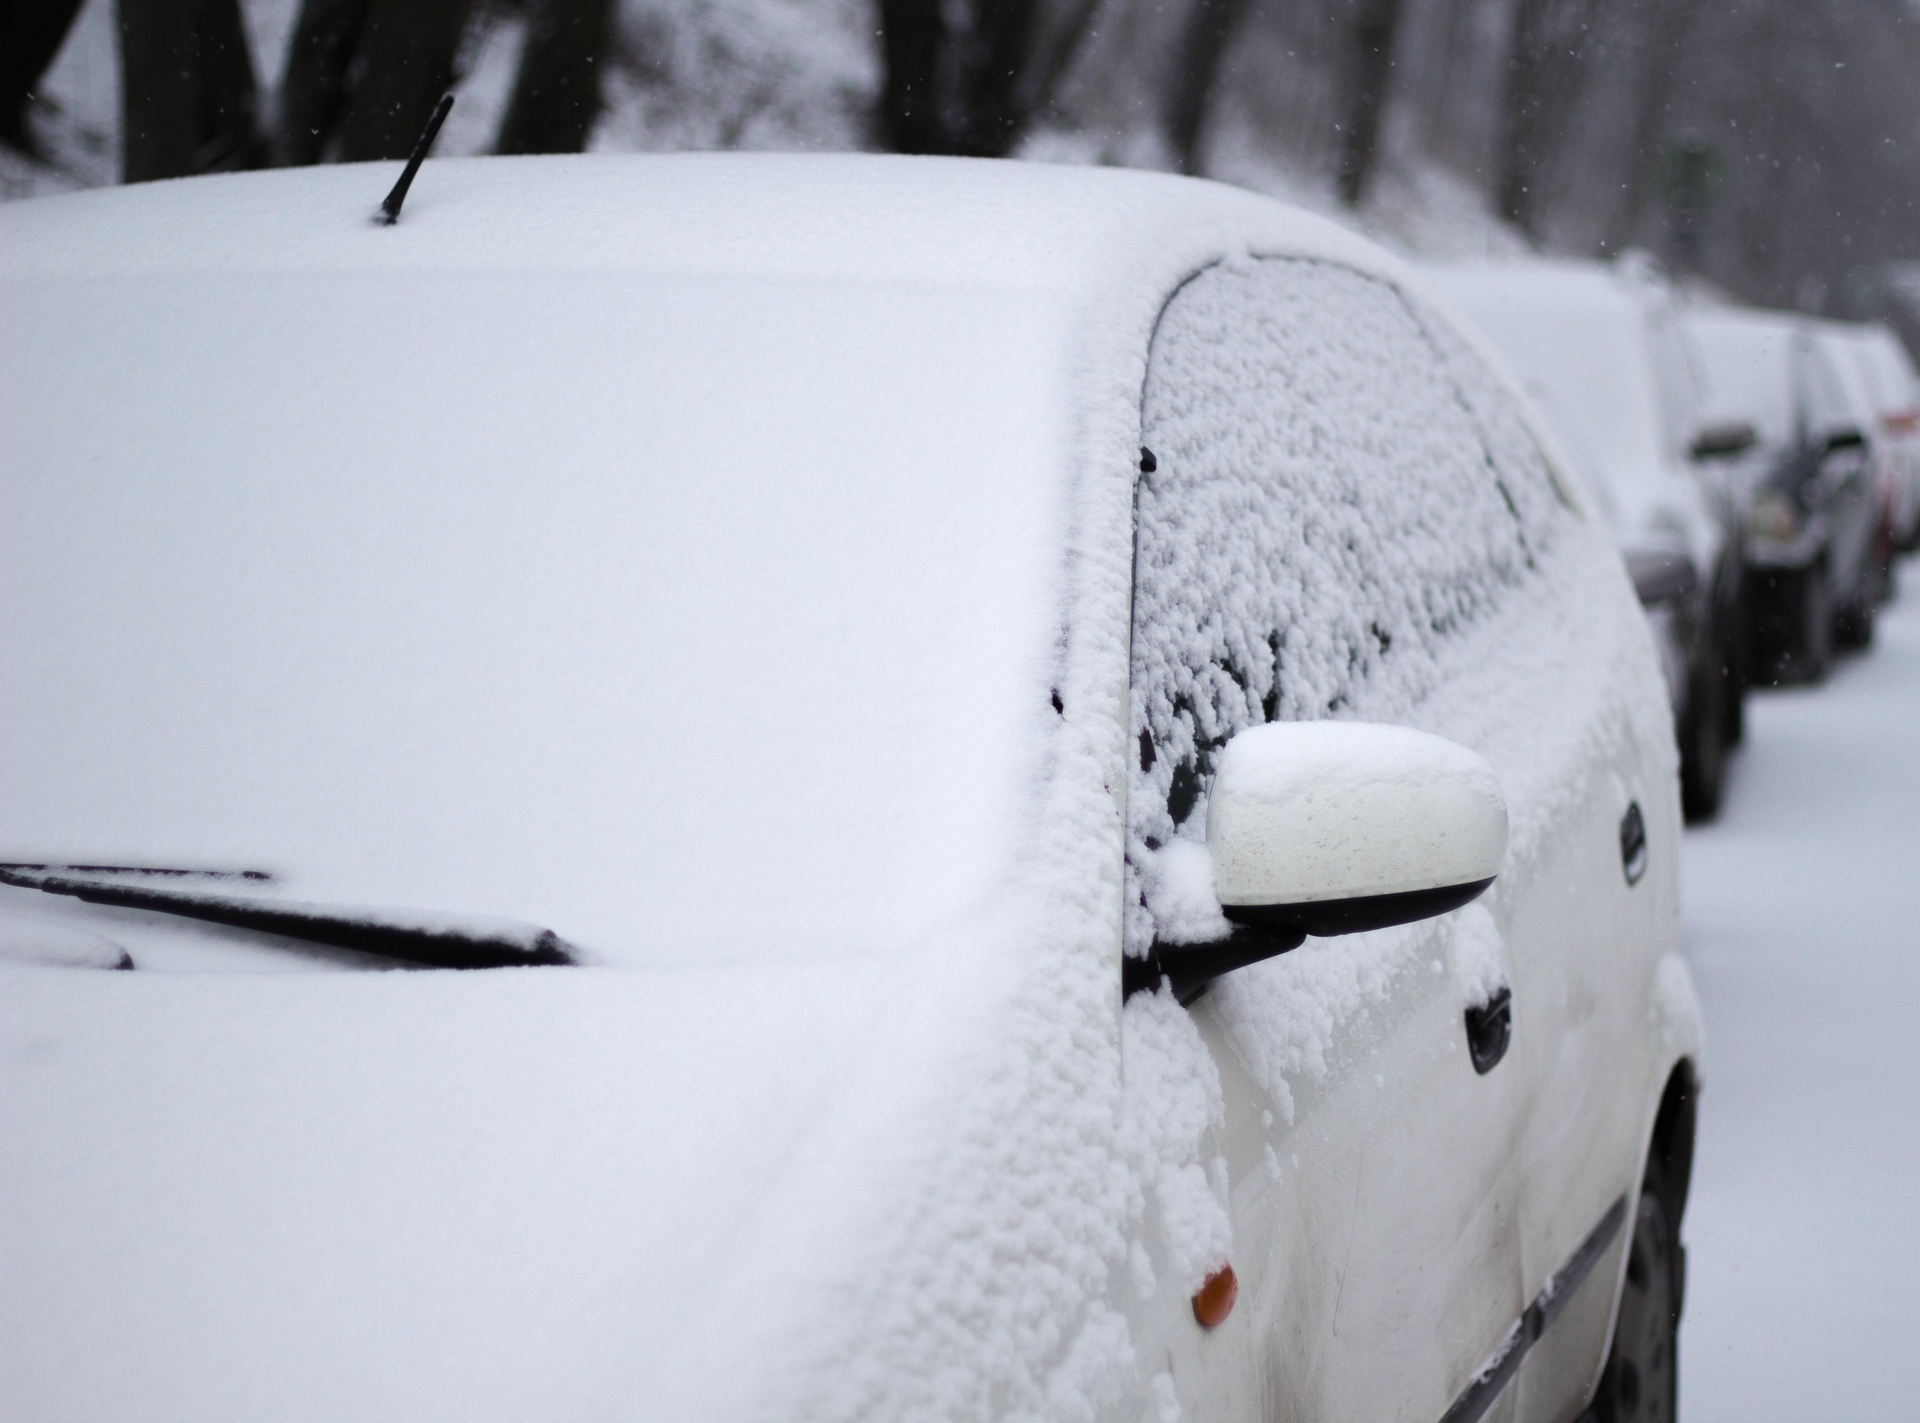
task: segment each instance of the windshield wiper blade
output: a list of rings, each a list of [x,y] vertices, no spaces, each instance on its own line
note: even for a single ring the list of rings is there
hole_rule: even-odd
[[[190,892],[89,877],[95,875],[199,877],[256,881],[272,878],[259,871],[173,871],[142,868],[0,864],[0,884],[76,898],[89,903],[162,913],[357,952],[424,967],[471,969],[523,966],[560,966],[578,963],[577,951],[551,930],[511,919],[433,914],[410,910],[261,900],[241,895]]]
[[[0,863],[0,871],[34,872],[55,874],[122,875],[183,879],[239,880],[256,883],[271,882],[275,877],[268,871],[81,864],[21,863]]]

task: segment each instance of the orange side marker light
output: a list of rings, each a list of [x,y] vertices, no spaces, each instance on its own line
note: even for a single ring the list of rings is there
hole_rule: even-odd
[[[1196,1319],[1203,1327],[1211,1329],[1224,1322],[1231,1312],[1237,1300],[1238,1284],[1233,1268],[1228,1264],[1207,1277],[1198,1293],[1192,1298],[1192,1307]]]

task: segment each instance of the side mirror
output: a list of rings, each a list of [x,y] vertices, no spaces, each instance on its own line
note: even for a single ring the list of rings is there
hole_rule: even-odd
[[[1687,598],[1699,585],[1699,574],[1689,554],[1671,550],[1627,550],[1624,556],[1628,572],[1643,608]]]
[[[1201,945],[1157,945],[1149,961],[1128,960],[1126,990],[1156,986],[1165,975],[1182,1002],[1191,1002],[1214,977],[1298,946],[1307,935],[1332,936],[1417,921],[1459,908],[1485,891],[1504,864],[1508,816],[1497,781],[1481,756],[1442,738],[1398,726],[1339,722],[1294,722],[1252,727],[1232,739],[1219,756],[1209,798],[1208,847],[1216,895],[1235,932],[1226,940]]]
[[[1689,449],[1691,460],[1700,461],[1715,458],[1736,456],[1753,447],[1758,441],[1757,431],[1750,422],[1727,422],[1706,427],[1697,433]]]

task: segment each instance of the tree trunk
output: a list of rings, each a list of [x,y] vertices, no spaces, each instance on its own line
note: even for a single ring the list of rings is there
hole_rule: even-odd
[[[1031,0],[976,0],[973,32],[965,72],[968,80],[964,105],[965,120],[959,143],[960,151],[973,156],[1002,157],[1011,151],[1027,118],[1019,102],[1022,83],[1033,48],[1040,6]]]
[[[21,152],[42,157],[27,121],[28,104],[37,83],[60,50],[80,6],[80,0],[7,0],[0,7],[0,139]]]
[[[123,91],[123,181],[136,182],[259,165],[264,157],[256,125],[254,76],[238,0],[118,0],[118,15]]]
[[[1186,25],[1163,112],[1165,136],[1183,174],[1198,175],[1202,167],[1202,149],[1209,110],[1229,41],[1245,9],[1245,0],[1195,0]]]
[[[248,170],[266,165],[269,155],[258,121],[258,93],[250,48],[238,0],[197,0],[195,31],[199,71],[198,120],[200,147],[196,155],[197,172]]]
[[[1086,33],[1099,0],[1074,0],[1063,22],[1036,0],[972,0],[968,7],[943,6],[939,0],[880,0],[879,11],[884,77],[876,118],[880,139],[895,152],[1000,157],[1012,152],[1035,114],[1044,108]]]
[[[563,153],[583,151],[601,105],[599,66],[605,43],[609,0],[540,0],[530,22],[512,98],[495,147],[501,154]]]
[[[339,158],[346,162],[405,158],[410,154],[440,98],[452,87],[454,63],[467,18],[470,0],[373,0],[360,49],[360,73],[349,94],[340,127]]]
[[[279,100],[278,160],[294,166],[320,163],[330,141],[336,136],[347,101],[349,70],[364,29],[371,0],[304,0],[285,62]]]
[[[1587,40],[1597,9],[1596,0],[1516,0],[1509,39],[1496,198],[1498,214],[1531,237],[1536,237],[1542,188],[1553,156],[1575,104],[1587,65]]]
[[[883,139],[894,152],[910,154],[936,154],[950,151],[937,85],[941,57],[950,43],[940,0],[880,0],[879,13],[884,70],[879,116]]]
[[[1668,121],[1674,80],[1682,61],[1682,47],[1698,7],[1698,0],[1646,0],[1641,4],[1643,35],[1638,91],[1626,186],[1618,209],[1607,230],[1607,249],[1617,252],[1631,241],[1640,222],[1659,166]]]
[[[1357,0],[1352,32],[1354,42],[1342,128],[1342,139],[1337,179],[1340,196],[1348,206],[1358,206],[1376,157],[1379,130],[1391,76],[1393,39],[1401,8],[1401,0]]]

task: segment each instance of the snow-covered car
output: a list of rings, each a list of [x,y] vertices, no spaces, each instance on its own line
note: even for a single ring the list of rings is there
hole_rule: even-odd
[[[186,181],[23,203],[0,211],[1,672],[9,718],[1,749],[0,1360],[13,1419],[1304,1417],[1563,1420],[1671,1399],[1701,1026],[1677,934],[1678,756],[1654,647],[1617,553],[1518,395],[1396,260],[1334,225],[1237,190],[1163,175],[939,160],[725,155],[430,162],[396,227],[367,221],[391,172],[356,166]]]
[[[1685,809],[1690,819],[1709,819],[1720,807],[1728,749],[1740,739],[1747,678],[1741,547],[1744,511],[1726,480],[1692,467],[1700,420],[1699,372],[1681,325],[1678,305],[1663,277],[1642,262],[1601,263],[1539,260],[1434,268],[1431,275],[1441,291],[1489,338],[1560,431],[1615,535],[1661,648],[1680,746]]]
[[[1841,349],[1818,339],[1814,323],[1790,314],[1701,305],[1687,310],[1686,325],[1704,369],[1708,428],[1747,427],[1753,434],[1753,446],[1728,464],[1750,495],[1745,539],[1746,605],[1756,675],[1771,681],[1819,682],[1829,669],[1834,644],[1858,645],[1870,637],[1882,576],[1882,487],[1875,475],[1874,453],[1840,364]]]
[[[1920,540],[1920,381],[1911,358],[1898,336],[1883,323],[1863,323],[1842,328],[1858,379],[1872,403],[1874,416],[1871,425],[1885,448],[1891,482],[1890,536],[1896,550],[1912,550]]]
[[[1862,647],[1872,641],[1876,611],[1894,592],[1895,527],[1900,511],[1903,477],[1897,433],[1883,425],[1880,397],[1861,357],[1868,329],[1853,323],[1823,321],[1815,324],[1814,343],[1826,356],[1845,412],[1840,418],[1859,435],[1872,486],[1875,515],[1861,591],[1846,608],[1845,642]]]

